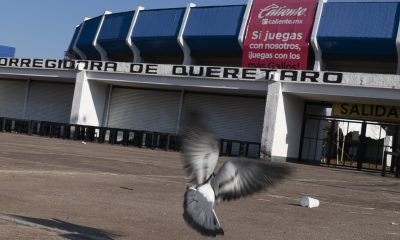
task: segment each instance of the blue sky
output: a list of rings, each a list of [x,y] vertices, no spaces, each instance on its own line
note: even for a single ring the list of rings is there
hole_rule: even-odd
[[[16,48],[16,57],[41,58],[63,58],[64,51],[67,49],[76,26],[83,21],[84,17],[93,17],[101,15],[104,11],[119,12],[133,10],[138,6],[142,6],[148,9],[175,7],[183,7],[192,2],[199,6],[243,4],[247,3],[247,0],[144,0],[40,0],[0,0],[0,45],[4,45],[11,46]]]

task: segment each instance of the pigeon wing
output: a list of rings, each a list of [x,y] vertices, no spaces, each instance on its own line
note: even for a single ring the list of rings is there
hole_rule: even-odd
[[[231,159],[233,160],[226,161],[215,176],[211,181],[211,184],[214,190],[217,203],[218,202],[223,201],[227,201],[247,196],[262,190],[268,186],[266,185],[271,185],[277,182],[292,171],[287,164],[278,163],[262,162],[258,160],[242,159]]]
[[[200,192],[192,188],[188,188],[185,194],[184,199],[184,210],[183,217],[187,224],[197,231],[203,235],[208,236],[224,235],[224,232],[220,225],[216,215],[213,209],[213,203],[208,201]]]
[[[219,157],[219,148],[218,141],[205,123],[204,116],[198,113],[188,115],[185,121],[182,136],[182,145],[184,166],[187,170],[189,176],[192,177],[196,184],[203,184],[210,176],[213,173]]]

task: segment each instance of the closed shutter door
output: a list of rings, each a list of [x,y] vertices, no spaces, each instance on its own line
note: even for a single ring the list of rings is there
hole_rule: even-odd
[[[186,112],[192,108],[197,108],[206,113],[211,128],[216,134],[218,138],[233,140],[253,142],[260,143],[262,134],[266,99],[264,98],[243,97],[237,96],[230,96],[194,93],[186,93],[184,100],[184,112]]]
[[[181,92],[136,89],[120,88],[114,88],[112,92],[108,123],[108,127],[123,128],[127,129],[142,130],[169,133],[176,133],[176,129],[178,120],[178,115]]]
[[[28,102],[26,112],[26,119],[36,120],[65,123],[69,123],[72,105],[74,90],[74,84],[60,83],[40,82],[36,81],[32,81],[30,87],[28,97]]]
[[[23,118],[24,104],[25,100],[25,96],[27,85],[27,81],[13,80],[0,80],[0,117],[19,118],[19,119]]]

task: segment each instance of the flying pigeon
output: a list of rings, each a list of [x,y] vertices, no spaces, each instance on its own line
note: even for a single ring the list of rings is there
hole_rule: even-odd
[[[218,141],[213,133],[207,125],[206,117],[202,113],[193,111],[188,114],[184,120],[182,135],[183,162],[189,176],[195,185],[188,187],[184,195],[184,202],[183,206],[184,210],[183,217],[187,224],[203,235],[208,236],[224,235],[224,232],[213,208],[214,204],[219,202],[233,200],[250,195],[256,192],[263,190],[268,184],[272,184],[281,179],[286,175],[290,173],[290,169],[287,164],[269,163],[257,160],[243,159],[232,159],[224,162],[222,166],[216,174],[214,172],[219,156],[219,150]]]

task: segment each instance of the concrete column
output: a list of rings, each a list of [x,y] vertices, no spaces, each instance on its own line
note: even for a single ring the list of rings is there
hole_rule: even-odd
[[[261,146],[261,158],[271,161],[286,161],[289,159],[297,159],[300,141],[304,105],[304,101],[294,96],[282,94],[282,84],[279,82],[274,82],[269,84],[268,89],[263,131]]]
[[[99,82],[88,80],[86,71],[79,71],[77,74],[74,93],[71,113],[70,122],[72,124],[77,124],[95,126],[102,126],[103,116],[106,103],[107,93],[107,85]]]
[[[275,131],[276,117],[277,119],[278,103],[280,98],[282,94],[281,87],[281,82],[273,82],[268,85],[265,112],[263,129],[261,143],[261,152],[260,157],[269,161],[273,160],[272,159],[272,150]]]

